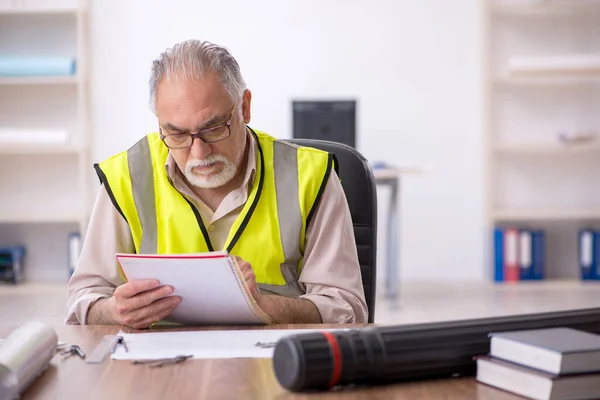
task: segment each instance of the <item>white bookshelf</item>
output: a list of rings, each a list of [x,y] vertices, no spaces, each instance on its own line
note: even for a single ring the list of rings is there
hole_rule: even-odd
[[[600,116],[600,0],[486,0],[484,23],[485,50],[484,54],[486,187],[488,225],[544,229],[546,233],[546,267],[548,279],[579,279],[577,232],[582,227],[600,227]],[[573,143],[558,140],[560,133],[570,135],[577,133],[596,138]],[[493,276],[493,250],[486,273]],[[491,233],[489,249],[494,250]]]
[[[71,233],[84,235],[91,207],[91,164],[90,151],[91,136],[89,120],[88,87],[88,29],[87,0],[0,0],[0,56],[32,57],[71,57],[75,59],[75,73],[70,75],[0,76],[0,194],[0,246],[24,245],[26,249],[25,278],[29,281],[43,281],[66,282],[68,278],[68,238]],[[51,132],[65,132],[64,138],[50,136]],[[38,136],[20,136],[23,132],[35,132]]]

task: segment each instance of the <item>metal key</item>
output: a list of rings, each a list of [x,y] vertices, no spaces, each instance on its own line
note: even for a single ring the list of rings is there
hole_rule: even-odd
[[[81,350],[79,346],[75,345],[73,345],[61,352],[61,355],[63,355],[65,359],[75,354],[79,356],[81,359],[85,359],[85,353]]]
[[[64,356],[68,357],[74,354],[73,347],[74,346],[71,346],[66,349],[61,351],[60,354]]]
[[[86,355],[85,354],[81,349],[79,346],[74,346],[74,351],[81,359],[85,359]]]

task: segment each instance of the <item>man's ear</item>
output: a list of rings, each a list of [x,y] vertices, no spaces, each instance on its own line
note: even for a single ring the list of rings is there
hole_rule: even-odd
[[[251,119],[251,103],[252,95],[250,90],[246,89],[244,92],[243,96],[242,107],[242,113],[244,121],[245,124],[249,124]]]

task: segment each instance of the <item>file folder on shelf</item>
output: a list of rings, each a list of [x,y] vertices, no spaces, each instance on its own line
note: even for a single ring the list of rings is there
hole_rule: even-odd
[[[545,247],[543,230],[528,230],[524,229],[520,231],[519,252],[520,280],[540,280],[544,279],[545,271]]]
[[[600,279],[599,263],[600,239],[600,232],[591,229],[587,228],[579,231],[579,243],[578,250],[579,260],[580,276],[582,280],[596,280]]]
[[[504,277],[506,282],[516,282],[520,280],[520,272],[518,259],[519,243],[518,244],[519,236],[519,230],[512,228],[504,230]]]
[[[545,235],[542,230],[532,231],[532,240],[533,272],[533,280],[542,280],[545,278],[546,254],[546,250]]]
[[[526,280],[541,280],[545,278],[545,235],[543,230],[519,229],[510,227],[506,228],[496,227],[494,233],[494,280],[497,282],[516,282]]]
[[[532,245],[533,241],[531,232],[527,230],[522,230],[519,234],[519,244],[518,242],[519,250],[519,264],[520,280],[528,280],[533,278],[533,266]]]
[[[502,228],[496,227],[494,231],[494,282],[503,282],[504,280],[504,233]]]

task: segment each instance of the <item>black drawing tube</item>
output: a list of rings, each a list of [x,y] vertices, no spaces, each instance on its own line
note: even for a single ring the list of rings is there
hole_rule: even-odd
[[[329,330],[291,335],[278,340],[274,351],[273,366],[277,380],[284,388],[296,392],[322,390],[353,384],[364,385],[376,385],[403,381],[474,375],[476,366],[473,357],[488,354],[490,347],[489,334],[493,332],[560,327],[568,327],[594,333],[600,333],[600,308],[593,308],[532,314],[443,322],[392,326],[376,326],[345,330]]]

